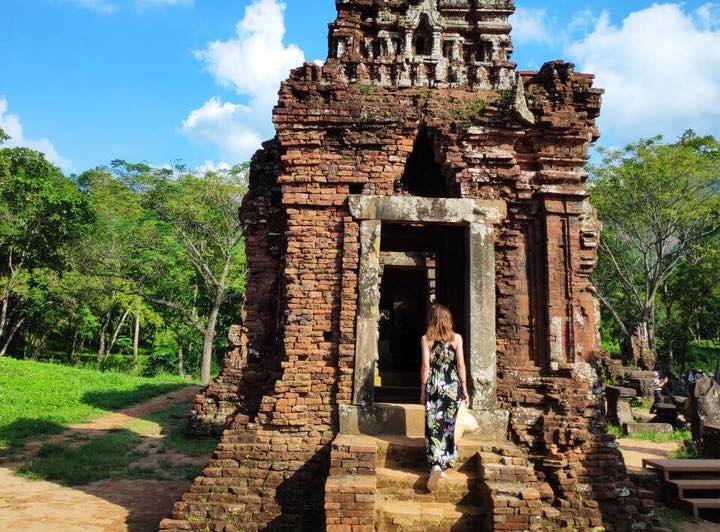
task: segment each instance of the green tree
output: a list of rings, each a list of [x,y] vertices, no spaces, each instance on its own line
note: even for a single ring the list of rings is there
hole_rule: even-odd
[[[238,286],[237,278],[244,278],[244,255],[241,225],[238,214],[245,188],[247,166],[240,166],[228,172],[208,172],[200,174],[178,167],[169,170],[153,168],[147,165],[114,161],[112,168],[113,179],[138,196],[141,215],[126,225],[118,260],[113,265],[111,260],[104,261],[115,274],[132,282],[132,292],[188,324],[203,337],[200,378],[203,383],[209,383],[219,316],[230,292]]]
[[[716,236],[688,256],[669,278],[661,293],[661,303],[662,315],[660,335],[663,349],[669,354],[669,363],[677,362],[682,372],[687,368],[691,343],[703,340],[712,340],[716,345],[720,340],[720,237]]]
[[[602,151],[602,162],[591,169],[592,184],[591,199],[603,224],[600,260],[596,281],[598,295],[617,323],[622,335],[638,329],[646,336],[651,350],[656,348],[656,306],[660,291],[670,276],[692,255],[701,256],[705,245],[718,231],[720,225],[718,192],[720,188],[720,146],[712,136],[700,137],[688,130],[678,142],[671,144],[663,143],[661,137],[645,139],[619,150]]]
[[[53,274],[58,277],[67,264],[72,245],[81,238],[92,219],[92,212],[85,197],[72,181],[64,176],[61,171],[46,160],[43,154],[27,148],[1,148],[0,153],[0,357],[5,355],[14,338],[34,312],[32,304],[42,301],[42,288]]]

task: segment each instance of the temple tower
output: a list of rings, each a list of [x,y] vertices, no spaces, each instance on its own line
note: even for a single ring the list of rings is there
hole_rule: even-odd
[[[515,8],[510,0],[337,0],[338,18],[329,27],[329,55],[324,65],[304,64],[281,85],[273,118],[277,134],[253,158],[249,190],[241,214],[246,230],[248,280],[242,327],[234,328],[222,375],[198,397],[190,422],[196,432],[224,432],[214,458],[162,526],[162,530],[541,530],[545,527],[622,530],[643,527],[652,497],[629,482],[618,448],[604,429],[598,378],[592,364],[598,345],[598,310],[589,278],[596,262],[599,226],[588,202],[584,168],[590,144],[597,139],[602,90],[593,88],[593,77],[560,60],[545,64],[538,72],[518,72],[512,60],[509,17]],[[436,300],[449,306],[465,339],[472,408],[483,430],[461,443],[462,466],[436,498],[422,497],[423,409],[419,403],[419,342],[427,306]]]

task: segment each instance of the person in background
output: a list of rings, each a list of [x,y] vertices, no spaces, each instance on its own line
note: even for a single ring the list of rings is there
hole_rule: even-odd
[[[657,411],[657,407],[662,403],[662,393],[663,389],[668,382],[668,378],[657,369],[653,371],[653,385],[654,401],[649,413],[654,413]]]

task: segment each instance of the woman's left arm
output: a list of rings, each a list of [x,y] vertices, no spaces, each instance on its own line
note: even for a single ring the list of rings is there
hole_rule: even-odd
[[[461,401],[469,401],[469,397],[467,392],[466,377],[466,370],[463,346],[463,340],[462,336],[458,334],[457,337],[456,360],[458,375],[461,387]]]

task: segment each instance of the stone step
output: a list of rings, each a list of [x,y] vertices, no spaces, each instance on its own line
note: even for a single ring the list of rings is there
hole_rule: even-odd
[[[375,530],[379,532],[446,532],[451,530],[455,532],[476,532],[484,529],[484,512],[475,505],[457,505],[448,503],[405,501],[388,499],[376,503]]]
[[[427,490],[427,483],[429,476],[429,470],[425,469],[409,470],[402,470],[382,467],[377,469],[377,490],[379,494],[392,497],[398,500],[407,501],[432,502],[444,502],[456,504],[478,503],[481,480],[476,472],[466,472],[451,470],[446,471],[446,476],[440,480],[437,489],[430,494]]]
[[[481,449],[479,456],[482,463],[487,464],[497,464],[509,466],[529,466],[529,459],[525,456],[508,456],[498,452],[489,452]]]
[[[554,498],[553,490],[549,484],[542,482],[535,482],[530,484],[515,482],[491,481],[486,481],[485,485],[493,497],[505,497],[526,500],[550,500]]]
[[[408,403],[387,403],[377,402],[371,407],[366,409],[350,406],[341,409],[341,431],[346,424],[347,432],[357,432],[365,434],[380,435],[388,434],[415,437],[424,437],[425,427],[425,410],[423,405]]]
[[[424,437],[425,431],[425,410],[423,405],[418,404],[416,400],[404,400],[400,402],[376,402],[370,406],[346,405],[339,405],[340,423],[340,431],[345,434],[398,435],[412,437]],[[466,436],[477,440],[482,439],[489,441],[507,440],[508,412],[502,410],[484,411],[470,411],[477,420],[482,429]]]
[[[521,465],[498,463],[488,463],[481,460],[479,467],[480,474],[484,480],[494,482],[518,482],[523,483],[535,481],[535,472],[533,467],[528,465]]]
[[[416,469],[424,467],[427,462],[425,452],[425,438],[388,435],[374,437],[377,447],[377,466],[399,469]],[[493,446],[502,446],[502,442],[497,443],[477,441],[464,439],[458,443],[459,454],[456,469],[465,470],[475,469],[477,465],[477,457],[479,452]]]

